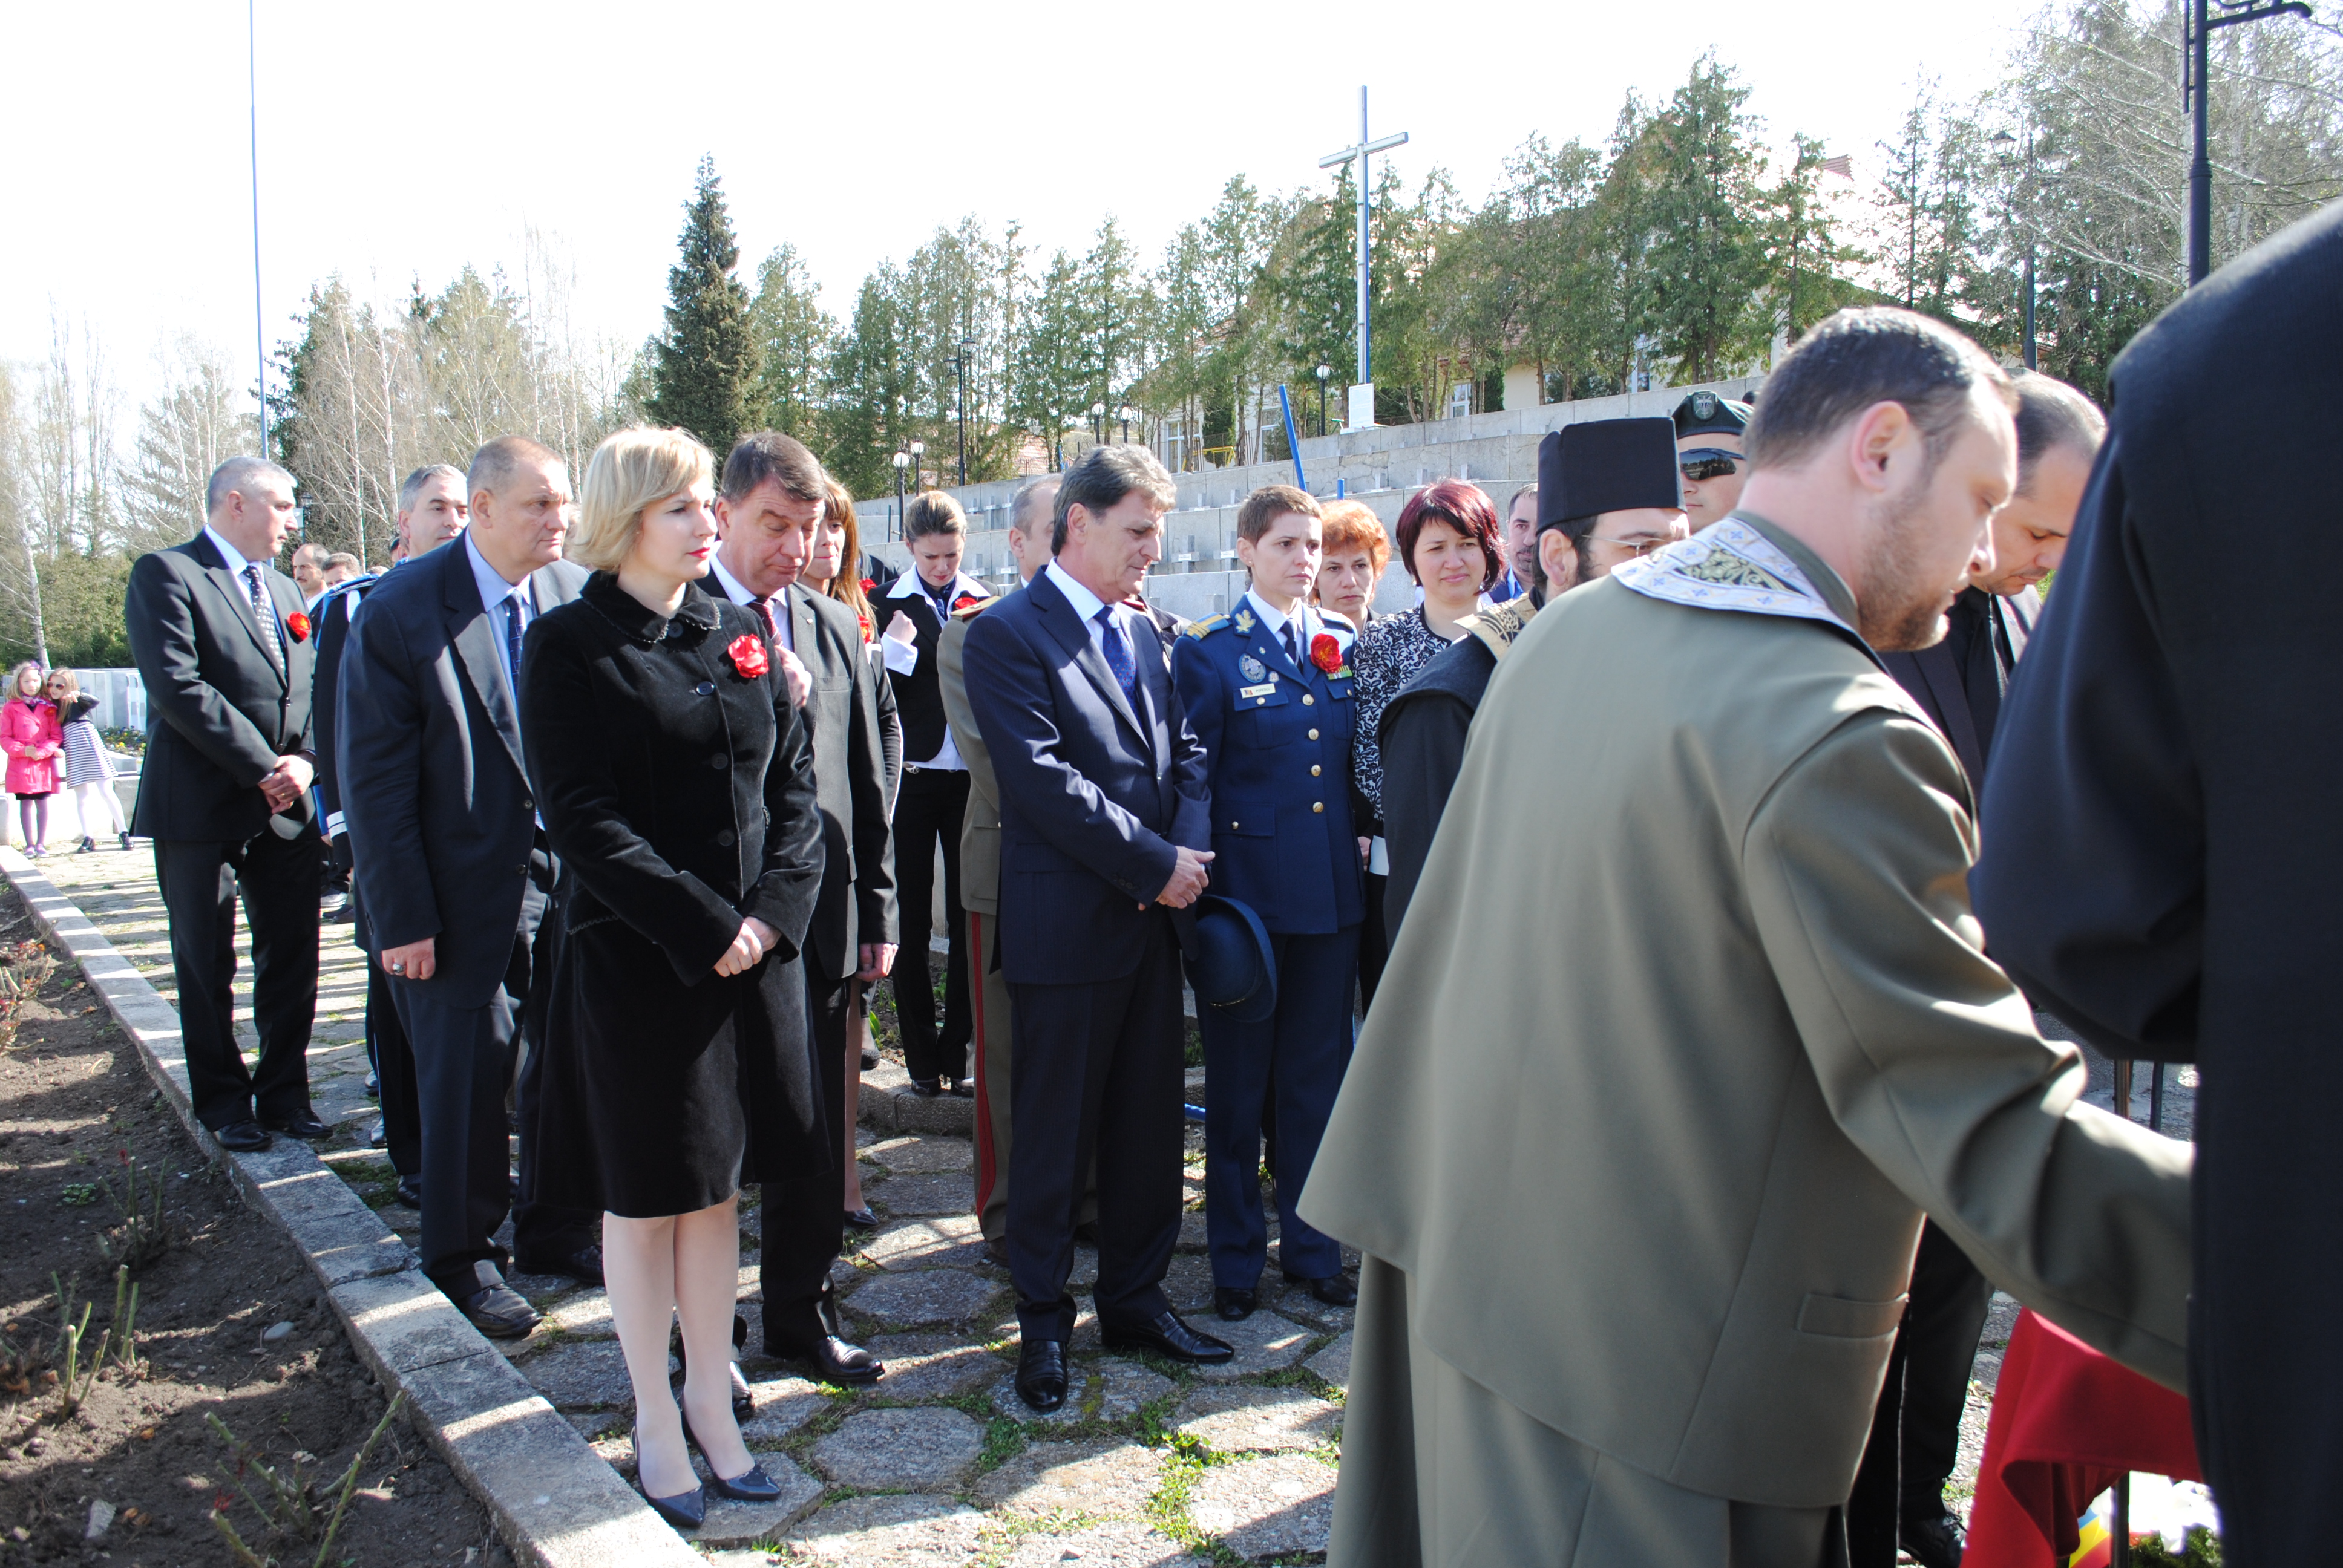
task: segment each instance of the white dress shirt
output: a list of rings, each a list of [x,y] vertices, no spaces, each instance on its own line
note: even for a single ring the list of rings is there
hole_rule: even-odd
[[[1345,649],[1355,636],[1355,629],[1339,617],[1329,617],[1322,611],[1313,611],[1305,601],[1298,605],[1302,618],[1299,635],[1301,657],[1305,668],[1311,655],[1311,641],[1320,633],[1332,634]],[[1282,643],[1287,617],[1272,608],[1256,591],[1249,588],[1242,600],[1267,628],[1272,638]]]
[[[719,556],[712,556],[710,561],[711,572],[724,595],[739,605],[751,608],[758,597],[734,577],[724,565]],[[787,588],[767,600],[780,645],[794,652],[794,630]]]
[[[1082,619],[1093,646],[1104,656],[1103,628],[1097,617],[1101,608],[1110,608],[1099,597],[1067,572],[1053,559],[1043,569]],[[1137,645],[1130,624],[1130,614],[1122,606],[1113,606],[1113,619],[1124,638],[1126,648],[1135,657]]]

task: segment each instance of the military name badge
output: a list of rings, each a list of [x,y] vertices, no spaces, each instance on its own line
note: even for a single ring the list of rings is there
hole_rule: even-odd
[[[1240,699],[1259,699],[1273,694],[1276,690],[1276,683],[1272,680],[1265,683],[1241,688],[1238,693]]]
[[[1263,679],[1268,672],[1262,661],[1248,652],[1241,656],[1239,665],[1241,675],[1248,682],[1258,682]]]

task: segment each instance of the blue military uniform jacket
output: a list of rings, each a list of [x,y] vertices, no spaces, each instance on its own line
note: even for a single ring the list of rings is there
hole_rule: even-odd
[[[1314,668],[1305,641],[1303,665],[1298,668],[1247,597],[1232,611],[1191,624],[1173,649],[1173,676],[1190,722],[1208,758],[1213,860],[1210,890],[1252,906],[1272,933],[1329,935],[1363,919],[1363,874],[1350,813],[1350,764],[1354,710],[1348,625],[1312,610],[1305,622],[1312,638],[1322,632],[1336,637],[1343,661],[1332,674]]]

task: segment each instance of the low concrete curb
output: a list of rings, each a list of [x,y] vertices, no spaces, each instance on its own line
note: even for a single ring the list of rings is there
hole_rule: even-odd
[[[520,1563],[535,1568],[599,1568],[614,1563],[646,1568],[704,1568],[704,1559],[680,1539],[418,1271],[412,1252],[307,1145],[287,1138],[261,1154],[236,1154],[220,1148],[193,1113],[177,1012],[59,890],[14,849],[0,849],[0,864],[54,949],[71,958],[139,1050],[148,1072],[204,1152],[226,1168],[246,1198],[280,1224],[310,1263],[359,1353],[385,1388],[407,1393],[412,1424],[489,1510],[498,1533]]]

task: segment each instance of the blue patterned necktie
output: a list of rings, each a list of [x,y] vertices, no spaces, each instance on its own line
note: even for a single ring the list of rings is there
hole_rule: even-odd
[[[518,705],[518,677],[523,644],[522,610],[518,593],[507,596],[503,602],[506,624],[505,632],[516,711]]]
[[[1095,618],[1102,630],[1101,641],[1105,658],[1127,701],[1135,707],[1135,668],[1131,649],[1112,606],[1102,606]]]

